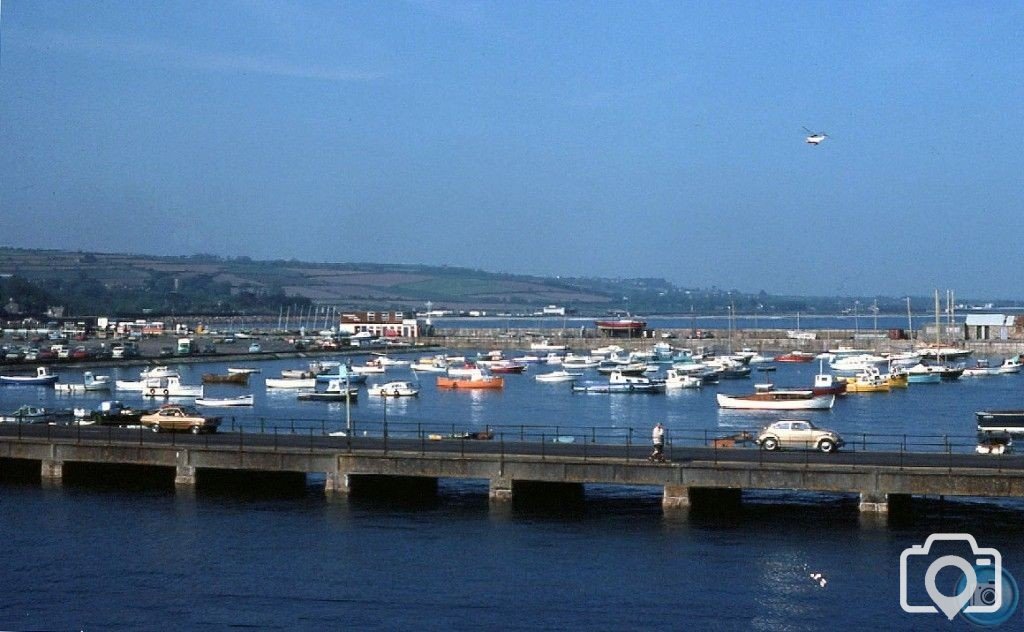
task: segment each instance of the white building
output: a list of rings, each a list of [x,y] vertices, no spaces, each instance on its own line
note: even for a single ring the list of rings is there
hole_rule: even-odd
[[[339,322],[339,331],[343,334],[353,335],[359,333],[367,333],[373,336],[392,338],[418,338],[421,332],[421,323],[412,312],[367,312],[342,313]]]

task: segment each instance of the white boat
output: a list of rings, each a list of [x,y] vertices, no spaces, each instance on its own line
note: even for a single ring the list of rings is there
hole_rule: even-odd
[[[385,366],[366,364],[368,365],[361,365],[351,366],[348,370],[357,375],[377,375],[384,374],[386,370]]]
[[[412,383],[405,381],[397,381],[372,385],[368,387],[369,394],[384,397],[402,397],[417,396],[419,392]]]
[[[480,371],[480,369],[472,365],[466,364],[466,365],[459,367],[450,366],[447,370],[447,375],[450,377],[462,378],[471,377]]]
[[[1020,373],[1022,368],[1022,364],[1020,360],[1020,355],[1011,358],[1007,358],[996,370],[998,374],[1011,374]]]
[[[219,407],[253,406],[254,401],[254,396],[251,394],[230,398],[214,398],[200,397],[195,400],[196,406]]]
[[[50,372],[49,367],[41,366],[36,368],[36,375],[20,375],[0,376],[0,384],[25,385],[48,385],[53,384],[58,381],[58,376]]]
[[[835,395],[814,395],[811,390],[765,389],[760,389],[749,395],[733,395],[716,394],[719,407],[729,409],[767,410],[824,410],[831,409],[835,400]]]
[[[112,382],[110,376],[94,376],[89,370],[83,374],[83,384],[55,384],[55,388],[56,392],[69,393],[79,393],[91,391],[97,391],[110,390]]]
[[[260,373],[262,369],[256,368],[246,368],[242,367],[234,368],[230,367],[226,369],[228,373],[237,374],[241,373],[248,374],[253,374]]]
[[[564,358],[562,362],[563,368],[567,370],[572,369],[577,370],[595,368],[600,364],[601,361],[586,357],[569,355]]]
[[[316,378],[267,378],[265,381],[266,387],[270,389],[311,389],[315,388],[317,382]]]
[[[395,359],[383,354],[373,354],[376,356],[378,364],[385,367],[407,367],[411,364],[411,360],[399,359]]]
[[[118,391],[136,392],[142,392],[145,387],[146,379],[136,381],[126,380],[115,380],[115,386]]]
[[[703,383],[703,379],[699,376],[693,373],[672,368],[666,371],[665,386],[667,389],[700,388]]]
[[[154,397],[202,397],[204,388],[200,385],[189,385],[181,384],[180,377],[176,376],[158,377],[152,377],[145,380],[142,392],[143,396]]]
[[[531,343],[530,350],[535,351],[564,352],[568,350],[568,345],[551,344],[549,340],[545,338],[538,342]]]
[[[281,378],[290,380],[293,379],[307,379],[315,377],[315,372],[308,370],[291,369],[281,370]]]
[[[444,373],[449,369],[449,361],[442,356],[440,357],[421,358],[409,367],[415,372]]]
[[[561,365],[563,361],[563,357],[560,353],[551,352],[546,355],[542,360],[542,362],[551,365]]]
[[[580,374],[562,370],[536,375],[535,380],[539,382],[549,383],[570,382],[575,380],[582,375]]]
[[[624,375],[620,372],[615,372],[610,375],[608,383],[590,383],[572,387],[574,392],[603,393],[659,393],[665,391],[665,383],[661,381],[655,381],[643,376],[636,376]]]
[[[974,367],[965,368],[962,377],[981,377],[999,375],[999,368],[990,366],[988,360],[978,359]]]
[[[918,350],[922,357],[926,359],[953,360],[966,358],[974,351],[956,347],[936,346],[922,348]]]
[[[161,365],[142,370],[139,377],[143,380],[149,378],[179,377],[179,373],[177,371],[166,366]]]
[[[887,362],[887,359],[881,356],[870,354],[859,354],[850,356],[840,357],[831,362],[829,366],[837,375],[853,376],[871,367],[877,368],[881,365]]]

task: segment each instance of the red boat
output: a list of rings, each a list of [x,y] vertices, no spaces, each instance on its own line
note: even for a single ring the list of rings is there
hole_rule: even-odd
[[[596,325],[599,332],[607,336],[614,337],[634,337],[638,338],[642,337],[647,325],[646,321],[628,318],[626,319],[596,321]]]
[[[811,362],[817,355],[809,352],[795,351],[790,352],[790,353],[779,355],[775,357],[775,362],[794,363],[798,363]]]

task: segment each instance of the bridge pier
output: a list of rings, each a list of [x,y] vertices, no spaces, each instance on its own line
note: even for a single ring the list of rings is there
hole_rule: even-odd
[[[489,490],[489,500],[494,507],[509,506],[513,504],[519,504],[536,507],[557,506],[568,506],[581,503],[584,497],[584,486],[580,483],[570,483],[543,481],[516,480],[501,477],[490,479]]]
[[[189,450],[181,450],[176,453],[176,467],[174,483],[176,488],[194,488],[196,484],[196,468],[191,463],[191,454]]]
[[[909,504],[911,497],[909,494],[898,494],[879,492],[867,492],[861,491],[860,497],[859,509],[861,513],[887,514],[891,511],[902,511],[906,509]]]
[[[47,459],[43,459],[41,462],[40,476],[42,485],[58,486],[62,483],[63,475],[63,461]]]
[[[664,485],[662,503],[663,509],[667,512],[677,511],[692,508],[706,510],[729,510],[737,508],[742,500],[742,490],[737,488],[692,487],[684,485]]]
[[[346,496],[350,493],[348,477],[346,474],[335,471],[326,473],[325,487],[325,493],[328,497],[337,496]]]
[[[510,505],[513,500],[513,480],[505,478],[492,478],[489,483],[489,500],[492,505]]]

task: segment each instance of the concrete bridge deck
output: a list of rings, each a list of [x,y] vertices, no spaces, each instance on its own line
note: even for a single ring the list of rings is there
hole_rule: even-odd
[[[309,435],[229,432],[208,435],[156,434],[146,430],[90,426],[80,427],[0,424],[0,467],[18,461],[39,461],[42,480],[60,481],[65,464],[83,463],[166,468],[180,487],[193,486],[205,471],[227,470],[279,473],[324,473],[327,494],[347,494],[363,485],[385,481],[428,491],[441,478],[489,480],[491,502],[506,503],[521,493],[557,493],[591,483],[663,487],[663,505],[669,510],[708,500],[738,498],[740,490],[796,490],[857,493],[863,512],[888,512],[889,504],[915,495],[993,497],[1024,497],[1024,455],[980,455],[954,452],[852,451],[825,454],[809,451],[766,452],[758,449],[668,446],[669,463],[647,462],[647,445],[491,440],[428,440],[425,434],[415,438],[326,436],[309,428]]]

